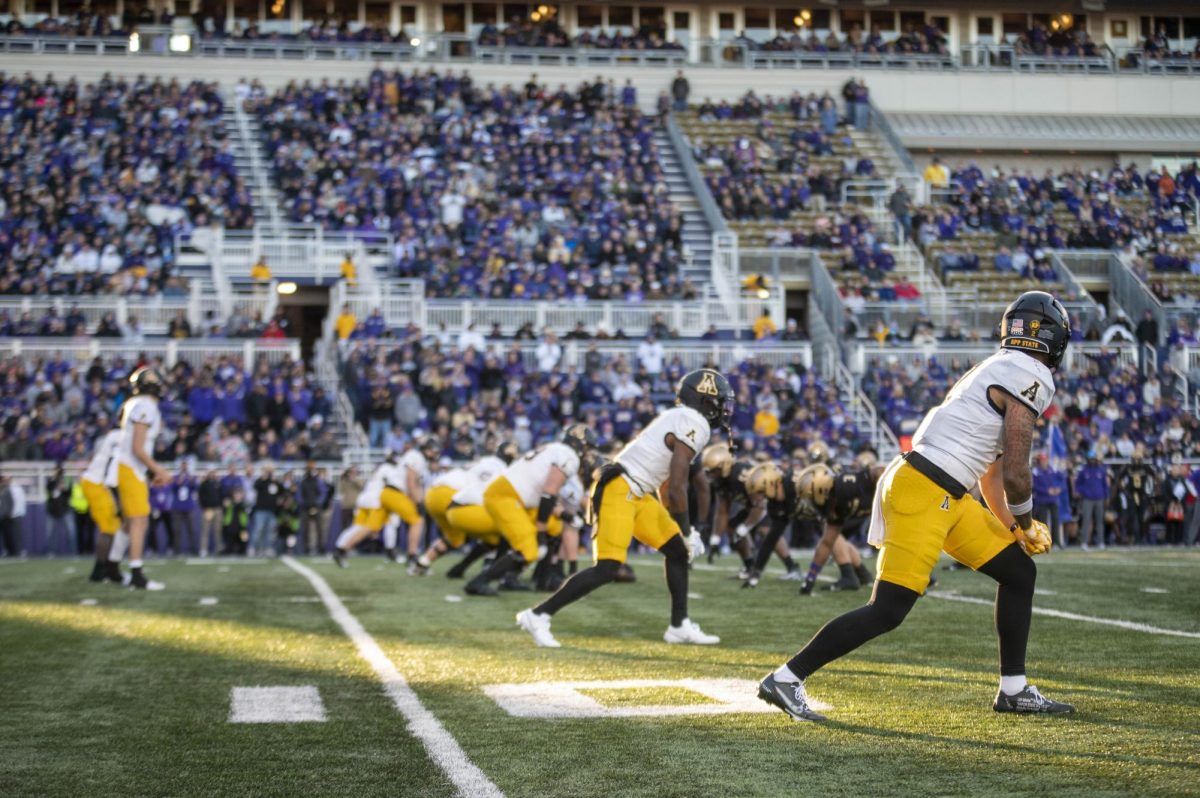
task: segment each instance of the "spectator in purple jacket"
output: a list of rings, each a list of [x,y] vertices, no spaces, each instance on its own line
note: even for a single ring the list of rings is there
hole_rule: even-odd
[[[1079,533],[1081,545],[1084,550],[1093,545],[1103,550],[1106,540],[1105,509],[1109,500],[1110,488],[1108,468],[1100,462],[1098,454],[1095,450],[1088,451],[1086,464],[1075,472],[1075,493],[1079,501],[1080,529]]]

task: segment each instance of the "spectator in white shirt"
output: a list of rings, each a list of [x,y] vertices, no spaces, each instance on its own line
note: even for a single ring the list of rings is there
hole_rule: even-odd
[[[443,224],[450,226],[456,226],[461,225],[463,218],[463,213],[466,203],[466,198],[462,195],[455,192],[450,192],[443,195],[439,201],[441,208]]]
[[[648,335],[638,348],[637,357],[639,364],[652,376],[658,375],[663,369],[665,354],[662,344],[652,335]]]
[[[483,353],[486,346],[486,342],[482,333],[478,332],[475,328],[475,324],[472,321],[463,332],[459,334],[457,344],[459,350],[464,352],[471,348],[479,353]]]
[[[536,350],[535,355],[538,365],[539,371],[543,373],[550,373],[559,363],[562,356],[562,346],[558,344],[556,334],[548,328],[544,331],[543,338]]]
[[[630,399],[637,399],[641,397],[643,393],[641,387],[637,383],[633,382],[628,372],[622,372],[618,379],[618,383],[613,391],[613,399],[618,402]]]

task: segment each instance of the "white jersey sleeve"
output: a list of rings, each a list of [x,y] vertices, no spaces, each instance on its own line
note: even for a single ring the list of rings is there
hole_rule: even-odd
[[[558,500],[564,513],[580,514],[583,509],[586,494],[580,479],[576,476],[568,480],[558,494]]]
[[[467,470],[474,480],[485,485],[504,471],[507,467],[503,460],[493,455],[489,455],[482,458]]]
[[[669,477],[672,451],[667,444],[667,436],[671,435],[691,448],[694,456],[707,445],[711,436],[711,430],[707,420],[698,412],[688,407],[678,406],[663,412],[656,418],[616,456],[615,461],[623,467],[631,482],[631,487],[637,495],[653,494]]]
[[[942,404],[930,411],[923,420],[913,438],[913,449],[941,468],[969,491],[997,458],[1003,454],[1003,416],[988,394],[994,388],[1027,406],[1040,417],[1052,403],[1055,389],[1051,372],[1044,364],[1027,354],[1003,348],[964,374],[949,392]]]
[[[427,483],[430,473],[430,468],[428,462],[422,453],[416,449],[412,449],[403,455],[398,464],[401,471],[400,483],[395,487],[403,491],[407,491],[407,479],[404,470],[411,470],[416,474],[419,484],[423,485]]]
[[[146,478],[147,468],[140,460],[133,455],[133,443],[135,425],[145,425],[147,429],[144,444],[147,454],[153,453],[155,441],[161,429],[162,422],[157,400],[149,396],[134,396],[124,403],[120,416],[121,435],[116,462],[124,465],[133,470],[141,480]]]
[[[106,484],[107,475],[121,438],[121,431],[117,429],[107,433],[96,441],[93,454],[81,476],[83,480],[98,485]]]
[[[514,488],[527,508],[537,507],[542,495],[545,484],[553,468],[559,469],[569,479],[577,474],[580,466],[579,456],[572,448],[560,442],[553,442],[540,447],[514,462],[505,469],[502,475]]]

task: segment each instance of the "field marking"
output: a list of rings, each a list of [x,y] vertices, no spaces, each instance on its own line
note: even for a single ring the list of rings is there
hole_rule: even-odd
[[[80,601],[80,605],[85,606],[94,606],[98,605],[98,600],[94,598],[85,598]]]
[[[1200,632],[1193,632],[1161,628],[1142,623],[1090,616],[1046,608],[1034,607],[1032,611],[1037,615],[1110,626],[1135,631],[1158,635],[1200,639]],[[963,596],[951,592],[926,592],[927,596],[940,599],[987,606],[994,606],[994,600]]]
[[[462,596],[451,594],[449,594],[444,597],[445,601],[449,603],[460,603],[464,601]]]
[[[430,758],[449,778],[464,798],[504,798],[504,794],[468,757],[457,741],[424,705],[385,653],[322,577],[290,556],[279,559],[286,566],[307,579],[323,602],[331,617],[355,645],[361,657],[372,667],[396,708],[406,718],[409,732],[422,742]]]
[[[1145,593],[1152,594],[1168,594],[1169,590],[1165,588],[1157,587],[1152,587],[1148,586],[1140,588],[1140,591]]]
[[[231,695],[230,723],[275,723],[326,722],[326,712],[317,687],[313,686],[283,687],[233,687]]]
[[[214,597],[201,597],[198,602],[199,605],[204,606],[213,606],[218,604],[218,598]]]
[[[728,679],[634,680],[511,683],[487,685],[482,690],[511,716],[524,718],[559,719],[650,717],[760,713],[778,712],[776,708],[759,700],[756,695],[758,683],[752,680]],[[679,688],[691,690],[718,703],[678,705],[607,706],[579,691],[585,689],[633,689],[638,688]],[[818,710],[830,710],[830,705],[810,699],[810,704]]]
[[[211,558],[188,557],[185,561],[185,565],[194,566],[205,566],[218,565],[223,567],[233,565],[265,565],[271,561],[268,559],[257,559],[241,558],[237,559],[229,558],[223,558],[219,559]]]

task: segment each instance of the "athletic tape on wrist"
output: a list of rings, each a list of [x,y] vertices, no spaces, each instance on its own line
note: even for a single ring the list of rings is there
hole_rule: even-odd
[[[1014,516],[1018,516],[1030,513],[1032,512],[1033,504],[1032,495],[1018,505],[1010,504],[1007,505],[1009,510]]]

